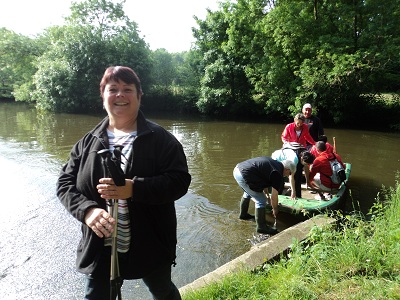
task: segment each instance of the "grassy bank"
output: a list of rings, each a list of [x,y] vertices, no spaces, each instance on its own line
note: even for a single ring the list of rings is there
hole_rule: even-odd
[[[253,272],[243,272],[226,277],[223,281],[193,292],[189,292],[183,295],[183,300],[205,299],[209,300],[218,299],[224,300],[255,299],[400,299],[400,187],[398,179],[395,188],[383,189],[378,198],[378,202],[372,209],[369,222],[360,217],[335,215],[338,221],[334,228],[322,230],[316,228],[305,241],[295,244],[288,255],[282,256],[278,262],[268,262]]]

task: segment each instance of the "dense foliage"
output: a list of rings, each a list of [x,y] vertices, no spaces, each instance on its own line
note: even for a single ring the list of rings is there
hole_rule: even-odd
[[[121,4],[115,4],[101,0],[74,3],[71,7],[71,16],[67,18],[67,25],[60,27],[53,27],[48,30],[43,38],[51,45],[39,59],[37,65],[38,69],[34,77],[36,89],[33,93],[33,98],[39,107],[46,110],[51,110],[72,112],[91,111],[101,108],[99,86],[100,79],[105,69],[110,65],[127,65],[132,67],[145,82],[147,77],[147,70],[150,65],[150,52],[144,40],[139,37],[136,23],[130,21],[125,15]]]
[[[21,35],[16,34],[4,28],[0,28],[0,98],[13,98],[13,90],[23,89],[32,85],[32,75],[36,72],[35,63],[36,58],[44,52],[39,43],[32,39]],[[28,98],[21,98],[21,100],[28,100]]]
[[[372,95],[387,92],[398,92],[400,87],[399,67],[400,55],[400,25],[396,17],[400,12],[400,2],[396,0],[384,1],[368,0],[364,1],[290,0],[240,0],[233,2],[224,2],[220,11],[209,13],[205,21],[197,20],[200,29],[194,31],[198,48],[203,54],[205,65],[201,82],[201,97],[198,104],[202,111],[223,111],[232,113],[232,103],[240,110],[244,108],[237,103],[247,104],[250,96],[253,106],[262,103],[264,112],[268,114],[275,112],[289,114],[297,112],[306,101],[312,103],[326,119],[330,118],[337,123],[344,122],[363,112]]]
[[[400,10],[400,0],[341,0],[337,1],[321,0],[227,0],[221,3],[218,11],[208,10],[205,20],[196,19],[197,27],[192,29],[196,42],[193,48],[184,53],[169,53],[164,49],[151,51],[143,38],[139,34],[138,25],[126,16],[123,9],[124,1],[88,0],[72,4],[71,13],[63,26],[50,27],[43,34],[33,39],[16,34],[4,28],[0,29],[0,97],[32,102],[40,109],[70,112],[88,112],[99,107],[98,82],[105,68],[111,65],[128,65],[138,72],[144,86],[144,108],[193,112],[224,117],[240,116],[277,118],[287,120],[306,102],[311,102],[325,124],[353,126],[378,114],[385,114],[385,122],[379,123],[385,128],[400,129],[400,24],[397,20]]]

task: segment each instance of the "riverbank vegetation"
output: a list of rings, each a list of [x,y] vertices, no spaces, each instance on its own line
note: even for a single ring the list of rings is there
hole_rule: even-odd
[[[222,0],[217,11],[208,10],[205,20],[196,19],[197,27],[192,29],[196,41],[192,49],[181,53],[169,53],[164,49],[151,50],[140,34],[139,25],[124,14],[124,1],[86,0],[72,4],[70,15],[65,18],[65,25],[49,27],[41,34],[34,38],[22,36],[4,28],[0,28],[0,97],[33,103],[38,109],[61,112],[86,113],[101,109],[98,87],[99,80],[106,67],[113,65],[128,65],[136,71],[142,80],[144,92],[143,108],[149,110],[165,110],[216,116],[220,118],[248,118],[269,121],[291,121],[293,114],[299,111],[304,103],[310,102],[326,126],[358,127],[389,130],[400,130],[400,24],[397,17],[400,13],[400,0],[337,1],[321,0],[316,1],[302,0]],[[384,116],[376,123],[377,115]]]
[[[400,299],[400,229],[399,225],[400,205],[400,186],[398,182],[394,188],[384,189],[378,196],[377,202],[367,219],[354,216],[334,216],[339,221],[334,228],[324,229],[314,228],[307,240],[294,244],[288,255],[282,255],[279,261],[267,262],[258,269],[251,272],[243,272],[230,275],[219,282],[193,292],[189,292],[183,296],[183,300],[194,300],[205,299],[209,300],[246,299],[274,299],[279,300],[290,299]]]

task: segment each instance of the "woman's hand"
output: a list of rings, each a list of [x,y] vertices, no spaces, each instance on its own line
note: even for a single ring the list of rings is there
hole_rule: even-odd
[[[98,190],[98,192],[103,199],[126,199],[132,197],[133,188],[133,180],[127,179],[125,179],[125,185],[123,186],[116,186],[112,178],[102,178],[98,181],[101,183],[96,186]]]
[[[99,208],[93,208],[89,209],[85,216],[85,221],[86,225],[92,229],[98,237],[102,238],[105,237],[110,237],[113,231],[114,231],[115,219],[111,217],[111,216],[108,212],[103,209]]]

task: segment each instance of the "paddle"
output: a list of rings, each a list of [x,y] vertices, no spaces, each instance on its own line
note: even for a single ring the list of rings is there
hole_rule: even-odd
[[[336,139],[337,138],[333,137],[333,151],[336,155],[337,152],[336,151]]]

